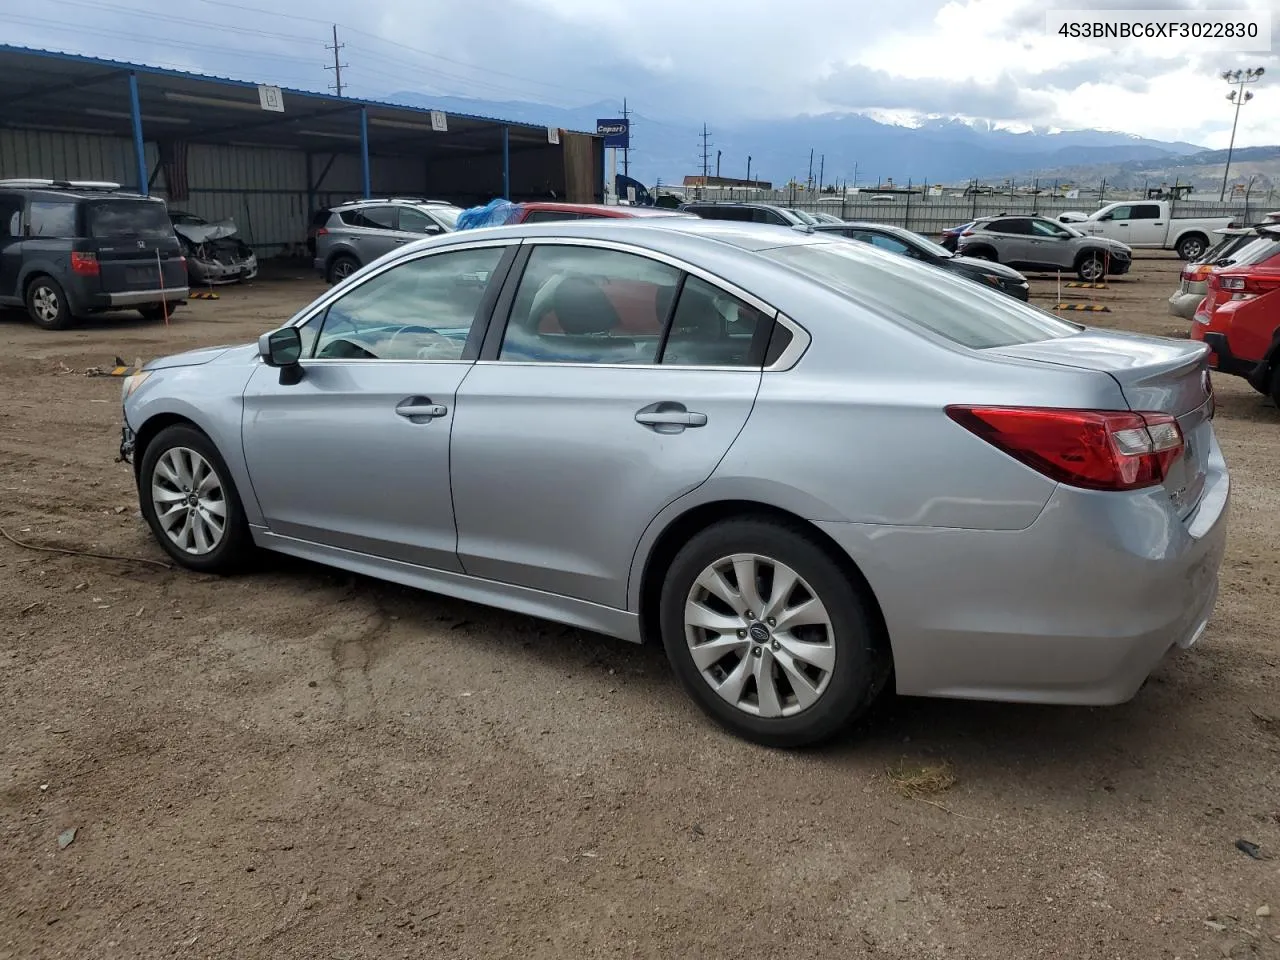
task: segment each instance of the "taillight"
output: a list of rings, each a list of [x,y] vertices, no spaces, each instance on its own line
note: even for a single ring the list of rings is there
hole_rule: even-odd
[[[316,229],[315,234],[316,237],[327,235],[329,231],[328,231],[326,227],[320,227]]]
[[[965,237],[969,236],[973,236],[975,232],[971,230],[966,230],[959,235]]]
[[[89,252],[72,252],[70,260],[71,269],[74,274],[85,276],[96,276],[100,274],[100,266],[95,253]]]
[[[1220,278],[1220,286],[1222,290],[1237,291],[1245,290],[1246,284],[1245,278],[1234,276],[1225,276]]]
[[[1182,272],[1182,279],[1194,282],[1206,279],[1212,273],[1213,267],[1211,263],[1193,265],[1186,267]]]
[[[1183,436],[1175,418],[1162,413],[1036,408],[950,406],[945,409],[951,419],[1015,459],[1061,483],[1092,490],[1117,491],[1138,489],[1159,484],[1183,450]]]

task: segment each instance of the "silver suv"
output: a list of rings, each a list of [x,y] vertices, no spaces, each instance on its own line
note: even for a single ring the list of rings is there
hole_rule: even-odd
[[[1109,275],[1122,275],[1130,270],[1132,258],[1131,248],[1118,241],[1096,236],[1087,236],[1070,227],[1042,217],[1028,216],[987,217],[974,222],[960,235],[957,252],[963,256],[990,260],[1024,271],[1072,270],[1085,282],[1099,282]]]
[[[383,199],[363,199],[337,205],[318,217],[315,232],[314,266],[329,283],[337,283],[362,267],[401,245],[430,236],[454,231],[461,208],[445,202],[412,198],[387,198]]]

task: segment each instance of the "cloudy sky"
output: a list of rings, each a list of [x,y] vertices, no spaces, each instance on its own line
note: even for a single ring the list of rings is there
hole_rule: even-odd
[[[338,23],[348,93],[373,99],[398,90],[576,106],[627,97],[632,108],[655,121],[720,123],[809,113],[856,111],[902,121],[922,115],[963,115],[1019,126],[1115,129],[1153,138],[1225,147],[1232,122],[1221,70],[1265,64],[1270,69],[1242,116],[1238,145],[1280,144],[1280,7],[1275,0],[1119,0],[897,0],[893,4],[856,0],[348,0],[44,0],[0,0],[3,41],[320,90],[333,79],[323,68],[332,23]],[[1048,35],[1044,14],[1049,7],[1104,9],[1275,9],[1271,52],[1221,53],[1170,40],[1145,40],[1117,50]]]

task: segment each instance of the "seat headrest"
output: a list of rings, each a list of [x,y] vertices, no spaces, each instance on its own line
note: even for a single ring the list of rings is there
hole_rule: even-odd
[[[567,334],[574,335],[607,333],[620,325],[620,316],[608,297],[596,282],[584,276],[572,276],[561,279],[552,295],[551,306],[562,330]]]

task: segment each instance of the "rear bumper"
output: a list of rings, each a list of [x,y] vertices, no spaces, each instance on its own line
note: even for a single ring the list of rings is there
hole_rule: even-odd
[[[1059,486],[1034,524],[1018,532],[819,523],[858,563],[880,603],[892,645],[898,690],[900,694],[1063,704],[1104,705],[1130,700],[1155,667],[1170,653],[1189,647],[1199,640],[1216,601],[1219,569],[1225,545],[1229,479],[1215,440],[1203,495],[1194,513],[1184,521],[1175,514],[1162,487],[1125,494],[1097,493]]]
[[[1236,357],[1232,352],[1229,341],[1224,333],[1211,331],[1203,333],[1203,340],[1212,350],[1210,366],[1220,372],[1238,377],[1250,378],[1258,366],[1258,361]]]
[[[172,304],[184,302],[188,296],[190,289],[186,286],[172,288],[92,294],[87,297],[89,307],[95,309],[106,309],[118,307],[158,304],[163,301]]]
[[[1191,321],[1194,317],[1199,303],[1203,300],[1205,295],[1203,291],[1198,293],[1192,292],[1183,293],[1179,288],[1168,298],[1169,314]]]

